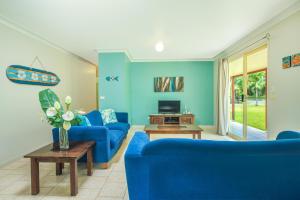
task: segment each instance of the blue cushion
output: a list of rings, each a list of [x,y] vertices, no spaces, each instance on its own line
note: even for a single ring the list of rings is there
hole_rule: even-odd
[[[92,126],[103,126],[103,124],[101,114],[98,110],[95,110],[91,112],[86,115],[86,116],[89,120]]]
[[[124,132],[125,133],[127,133],[130,127],[131,126],[127,123],[118,122],[114,123],[110,123],[105,125],[108,129],[113,130],[120,130]]]
[[[82,121],[78,124],[81,126],[91,126],[91,124],[88,118],[85,116],[80,115],[79,117],[81,120]]]
[[[110,141],[111,149],[115,148],[116,146],[120,146],[119,145],[123,140],[124,136],[125,138],[125,133],[123,131],[117,130],[109,130],[108,133],[110,136]]]

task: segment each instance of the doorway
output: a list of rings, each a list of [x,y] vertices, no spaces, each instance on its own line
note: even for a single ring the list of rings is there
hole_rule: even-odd
[[[246,53],[236,58],[229,61],[230,87],[230,103],[229,107],[230,113],[229,135],[236,139],[245,140],[266,140],[267,136],[266,132],[267,128],[267,77],[268,53],[267,45],[265,45]]]

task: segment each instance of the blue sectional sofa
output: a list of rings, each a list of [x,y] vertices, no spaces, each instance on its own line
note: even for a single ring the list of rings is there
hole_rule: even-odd
[[[124,139],[126,138],[130,125],[128,122],[128,113],[120,112],[116,112],[118,122],[116,123],[106,124],[104,127],[103,124],[101,114],[98,110],[94,110],[86,115],[90,122],[92,126],[73,126],[69,131],[69,141],[95,141],[96,143],[94,148],[93,153],[94,162],[99,163],[104,168],[108,168],[108,162],[115,154],[121,145]],[[55,127],[52,132],[53,132],[53,141],[58,143],[59,137],[59,130]]]
[[[146,134],[141,132],[135,134],[126,152],[125,157],[126,175],[130,200],[194,200],[203,199],[216,200],[225,199],[229,200],[234,199],[238,200],[243,199],[268,199],[272,200],[293,199],[300,199],[300,133],[296,132],[284,132],[280,133],[275,141],[257,141],[247,142],[225,141],[217,141],[182,139],[161,139],[150,142]]]

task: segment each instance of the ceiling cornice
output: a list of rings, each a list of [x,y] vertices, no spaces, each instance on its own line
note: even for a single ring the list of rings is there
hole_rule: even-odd
[[[225,57],[229,55],[238,50],[242,46],[246,46],[250,43],[251,43],[258,38],[261,37],[269,32],[269,30],[277,24],[299,11],[300,11],[300,1],[298,1],[276,16],[271,19],[267,22],[257,28],[242,38],[219,53],[215,56],[214,55],[213,59],[216,60],[219,58]]]
[[[75,57],[78,59],[88,63],[97,67],[97,64],[94,63],[72,52],[67,50],[64,48],[44,38],[38,34],[34,33],[33,32],[28,30],[20,25],[13,22],[0,14],[0,24],[4,25],[5,26],[31,38],[39,41],[45,44],[46,45],[56,49],[64,53]]]
[[[98,54],[101,53],[122,53],[126,54],[126,55],[131,62],[132,62],[133,59],[132,56],[127,49],[97,49],[95,50]]]
[[[195,58],[177,59],[137,59],[133,58],[131,54],[128,49],[96,49],[98,50],[94,50],[98,53],[122,53],[126,54],[130,61],[131,62],[175,62],[192,61],[214,61],[214,59],[212,58]]]

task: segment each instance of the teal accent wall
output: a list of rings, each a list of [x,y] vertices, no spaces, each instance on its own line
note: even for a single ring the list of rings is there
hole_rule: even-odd
[[[130,84],[129,73],[130,61],[125,53],[101,53],[98,55],[99,69],[99,96],[105,98],[103,99],[100,98],[99,103],[100,109],[112,108],[120,112],[127,112],[130,114]],[[119,76],[119,81],[107,81],[106,78],[108,76]]]
[[[190,111],[196,116],[196,124],[207,125],[214,125],[214,120],[213,75],[213,61],[186,61],[184,62],[134,62],[130,64],[131,106],[132,124],[149,124],[148,114],[158,113],[158,100],[181,100],[181,111],[184,111],[185,104]],[[159,77],[162,76],[184,76],[184,92],[176,92],[160,93],[154,92],[154,77]]]
[[[99,100],[100,109],[112,108],[120,112],[128,112],[131,124],[138,125],[149,124],[148,115],[158,112],[158,100],[181,100],[181,110],[183,113],[185,105],[196,117],[196,124],[207,125],[214,125],[214,100],[213,93],[214,89],[213,74],[213,61],[207,61],[153,62],[130,62],[126,54],[122,53],[101,53],[98,55],[99,63],[99,96],[106,98]],[[174,92],[160,93],[154,92],[154,77],[160,77],[163,76],[184,76],[184,92]],[[104,79],[108,76],[119,76],[119,82],[113,81],[108,82]]]

